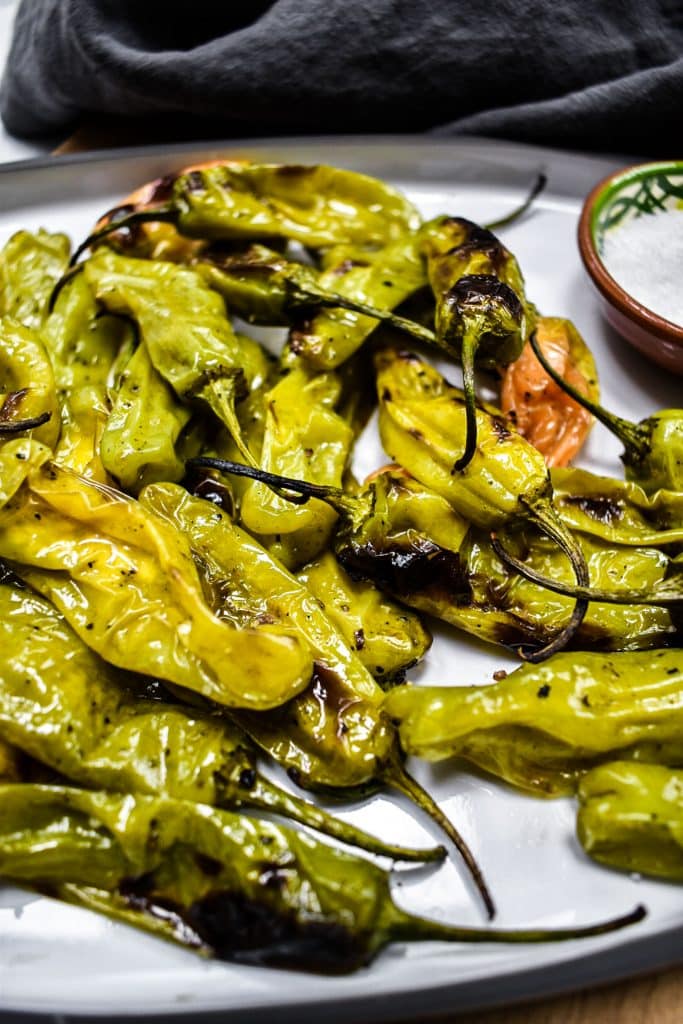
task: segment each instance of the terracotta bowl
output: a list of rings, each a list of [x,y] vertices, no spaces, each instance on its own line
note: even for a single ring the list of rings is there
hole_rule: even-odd
[[[683,327],[659,316],[625,291],[609,273],[600,258],[606,234],[619,231],[620,226],[633,218],[683,206],[683,161],[668,161],[636,165],[617,172],[600,182],[590,193],[584,203],[578,229],[579,250],[585,267],[598,293],[604,315],[615,330],[644,355],[666,369],[683,375]],[[658,254],[652,253],[650,258],[657,260]],[[683,288],[683,267],[681,277]]]

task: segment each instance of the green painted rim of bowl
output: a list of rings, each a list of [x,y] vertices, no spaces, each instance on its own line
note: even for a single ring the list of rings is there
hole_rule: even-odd
[[[594,202],[590,220],[591,237],[596,250],[600,253],[602,240],[605,231],[619,223],[628,212],[636,210],[640,213],[652,213],[659,209],[664,209],[663,200],[669,197],[678,198],[683,209],[683,181],[675,184],[670,180],[670,175],[683,176],[683,161],[664,161],[657,163],[650,163],[633,167],[611,178],[596,198]],[[644,184],[654,179],[659,193],[654,194],[649,187],[643,187],[633,196],[626,196],[616,211],[611,211],[616,199],[624,188],[639,183]]]

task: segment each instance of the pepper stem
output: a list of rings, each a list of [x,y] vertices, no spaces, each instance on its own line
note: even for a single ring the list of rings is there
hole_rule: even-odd
[[[565,596],[584,599],[590,601],[623,605],[648,605],[664,607],[683,603],[683,590],[667,589],[666,584],[660,590],[624,592],[625,591],[608,591],[597,588],[577,586],[552,579],[530,568],[507,551],[496,537],[492,534],[492,546],[499,558],[526,579],[546,589]]]
[[[396,750],[390,761],[386,764],[381,776],[383,781],[405,795],[431,818],[454,845],[464,862],[484,903],[489,920],[495,916],[496,908],[482,873],[469,847],[457,829],[431,796],[406,770]]]
[[[273,812],[339,840],[344,843],[396,861],[424,863],[443,860],[447,852],[442,845],[420,850],[387,843],[352,825],[342,821],[313,804],[289,793],[262,777],[257,775],[254,787],[244,791],[243,803],[249,806]],[[233,794],[227,804],[234,806]]]
[[[252,467],[258,468],[258,464],[243,438],[241,426],[235,408],[238,395],[239,385],[238,375],[234,374],[229,376],[217,378],[209,381],[196,393],[196,397],[203,399],[226,427],[240,454],[247,464]]]
[[[650,450],[649,433],[646,427],[624,419],[608,411],[579,391],[562,377],[548,362],[538,342],[536,329],[534,329],[528,339],[533,352],[548,376],[578,404],[587,410],[620,440],[628,452],[633,454],[639,460],[648,456]]]
[[[186,464],[188,468],[203,467],[215,469],[222,473],[250,478],[266,484],[287,500],[295,504],[304,504],[312,498],[324,501],[341,515],[353,515],[358,506],[358,499],[344,493],[341,489],[317,484],[271,473],[249,464],[249,466],[227,460],[209,457],[198,457],[190,460]]]
[[[497,942],[504,943],[534,943],[550,941],[564,941],[603,935],[637,923],[643,920],[647,913],[645,906],[639,905],[635,909],[624,915],[591,925],[573,928],[546,929],[538,928],[514,930],[454,926],[402,913],[388,923],[387,932],[388,941],[413,940],[439,940],[469,943]]]
[[[322,293],[311,292],[311,297],[317,299],[321,304],[344,309],[364,315],[388,324],[398,330],[409,335],[422,342],[432,345],[440,344],[434,332],[412,320],[398,315],[390,311],[384,310],[353,300],[348,299],[336,293]]]
[[[44,412],[38,416],[21,420],[10,421],[4,422],[0,421],[0,437],[22,433],[39,427],[50,421],[52,413],[48,412]],[[0,410],[0,417],[2,414],[2,410]]]
[[[547,178],[544,172],[539,172],[536,179],[533,184],[529,193],[523,203],[508,214],[497,220],[484,225],[487,230],[492,231],[508,225],[521,217],[530,207],[539,194],[544,190],[547,183]]]
[[[560,519],[550,500],[545,496],[527,506],[532,519],[541,530],[560,547],[571,563],[579,588],[589,587],[590,581],[588,568],[583,551],[577,541]],[[550,643],[537,650],[530,652],[520,648],[518,653],[526,662],[537,663],[543,661],[564,648],[571,640],[579,628],[586,614],[589,602],[580,596],[576,601],[572,614],[567,624]]]
[[[467,319],[461,350],[461,359],[463,371],[463,387],[466,416],[466,436],[464,454],[454,463],[453,472],[460,472],[468,466],[475,454],[477,441],[476,400],[474,370],[475,360],[481,334],[479,321],[472,322]]]
[[[144,222],[175,222],[178,212],[169,206],[161,206],[154,209],[136,211],[116,220],[111,220],[102,228],[89,235],[75,250],[69,263],[69,267],[73,268],[78,262],[82,254],[88,249],[92,248],[111,234],[122,229],[126,229]],[[121,207],[110,211],[108,216],[113,218],[120,209],[126,208]]]

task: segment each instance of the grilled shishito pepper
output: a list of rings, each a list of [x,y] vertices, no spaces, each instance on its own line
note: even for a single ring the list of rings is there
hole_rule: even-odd
[[[261,241],[265,238],[284,238],[314,248],[343,244],[385,244],[399,234],[418,226],[419,217],[415,209],[402,194],[379,180],[354,172],[323,165],[294,165],[260,164],[234,161],[178,175],[173,182],[170,198],[154,208],[120,217],[117,210],[109,212],[110,223],[92,235],[75,253],[75,260],[84,249],[115,231],[148,221],[169,221],[185,237],[213,240],[236,239]]]
[[[551,541],[529,530],[517,530],[511,543],[524,563],[458,515],[445,498],[427,489],[399,467],[388,467],[372,476],[365,490],[357,495],[271,475],[220,460],[198,460],[228,473],[261,477],[272,486],[326,500],[340,515],[334,542],[335,555],[353,579],[369,581],[406,604],[467,631],[478,638],[518,650],[520,644],[547,644],[567,625],[577,588],[563,553]],[[567,644],[573,647],[609,650],[630,650],[678,641],[682,625],[675,609],[683,604],[683,578],[678,560],[655,547],[620,546],[587,534],[579,542],[592,584],[580,593],[591,602],[583,622]]]
[[[490,231],[462,218],[444,217],[423,225],[421,231],[429,281],[436,300],[435,326],[438,343],[461,359],[463,370],[463,385],[466,415],[466,432],[463,452],[455,464],[456,470],[464,470],[473,458],[477,444],[478,429],[474,373],[475,363],[490,368],[504,367],[519,357],[525,342],[529,312],[525,303],[523,278],[515,258]]]
[[[0,740],[0,777],[7,779],[10,766],[18,764],[16,750],[27,753],[62,776],[85,787],[111,791],[155,794],[231,808],[249,807],[271,811],[378,854],[411,861],[434,860],[446,854],[442,847],[419,851],[385,843],[329,815],[325,811],[286,792],[258,772],[255,749],[243,732],[227,719],[163,702],[164,690],[152,684],[153,700],[143,678],[113,669],[84,645],[53,607],[30,591],[0,584],[0,737],[14,745],[15,754],[7,757],[3,776],[3,744]],[[11,781],[20,781],[16,770]]]
[[[49,233],[41,229],[36,234],[26,231],[19,231],[10,238],[0,253],[0,315],[11,317],[27,327],[36,329],[41,327],[47,315],[50,296],[55,285],[65,272],[69,262],[70,244],[66,235]]]
[[[583,469],[556,469],[551,470],[555,506],[560,516],[573,530],[601,539],[611,544],[664,548],[683,544],[683,492],[660,490],[649,496],[639,485],[593,474]]]
[[[575,539],[559,518],[552,502],[552,487],[547,467],[541,454],[519,435],[510,431],[503,418],[482,409],[476,409],[478,443],[472,458],[465,469],[457,469],[457,454],[468,430],[466,405],[461,392],[446,381],[436,370],[411,353],[384,347],[376,356],[378,394],[380,402],[379,430],[385,451],[417,479],[450,502],[454,509],[469,522],[482,529],[495,530],[531,523],[552,539],[570,559],[579,587],[589,586],[589,577],[583,554]],[[525,656],[531,660],[540,660],[562,647],[579,627],[587,609],[587,602],[578,598],[568,625],[550,644]]]
[[[610,922],[575,929],[506,931],[453,926],[410,915],[392,903],[389,875],[371,863],[264,820],[254,820],[205,806],[161,797],[123,796],[51,786],[8,784],[0,786],[0,873],[9,879],[45,888],[66,901],[94,909],[219,959],[342,974],[369,962],[381,948],[392,941],[437,940],[460,942],[540,942],[598,935],[640,921],[646,915],[643,907]]]
[[[179,486],[159,484],[146,489],[141,500],[185,534],[203,570],[204,578],[215,595],[213,604],[237,623],[250,623],[261,620],[280,622],[302,639],[315,658],[313,678],[309,689],[270,714],[240,713],[236,718],[256,743],[287,767],[296,783],[309,788],[350,789],[381,781],[403,792],[436,821],[458,849],[472,875],[492,916],[493,904],[478,866],[457,830],[425,791],[405,771],[398,756],[395,733],[381,711],[382,691],[323,611],[314,596],[211,503],[187,495]]]
[[[84,264],[84,273],[97,298],[109,311],[132,317],[138,325],[141,337],[154,369],[172,388],[180,400],[202,399],[225,425],[239,446],[243,457],[253,461],[251,454],[241,441],[241,428],[235,412],[235,402],[246,396],[251,378],[261,372],[262,360],[251,346],[243,346],[227,318],[222,300],[196,272],[175,264],[126,258],[110,250],[101,249]]]
[[[8,317],[2,317],[0,321],[0,440],[11,434],[31,428],[34,439],[52,448],[56,445],[60,431],[60,420],[53,369],[44,346],[37,332]]]
[[[674,649],[604,655],[594,653],[558,654],[541,666],[524,665],[499,682],[483,687],[397,687],[386,696],[385,710],[397,724],[405,752],[435,761],[454,756],[485,770],[528,792],[554,796],[574,792],[583,773],[602,762],[619,759],[683,767],[683,651]]]
[[[622,870],[683,882],[683,771],[657,765],[617,761],[600,766],[587,773],[581,781],[578,792],[580,806],[577,821],[578,837],[586,852],[597,861]]]
[[[107,394],[110,375],[120,352],[132,347],[133,335],[131,326],[119,317],[100,314],[93,295],[83,275],[79,273],[67,282],[56,298],[54,307],[41,332],[41,337],[49,354],[54,370],[62,421],[61,435],[55,453],[55,462],[75,472],[101,482],[107,482],[108,478],[100,457],[99,444],[110,409]]]
[[[661,489],[677,492],[683,492],[683,409],[665,409],[636,424],[609,412],[580,392],[549,365],[533,333],[529,339],[537,358],[546,371],[560,387],[608,428],[624,445],[625,451],[621,457],[624,464],[627,480],[637,484],[649,495]]]
[[[384,595],[369,581],[353,580],[343,569],[331,552],[327,552],[301,570],[297,576],[323,605],[325,613],[338,629],[349,647],[355,651],[358,658],[383,687],[403,680],[406,671],[417,663],[431,646],[432,638],[418,616]]]
[[[83,641],[111,663],[184,686],[222,704],[263,709],[280,704],[306,687],[311,677],[312,659],[294,638],[271,626],[241,631],[216,618],[204,600],[201,584],[186,541],[176,530],[130,498],[49,464],[28,473],[28,478],[0,510],[0,557],[16,563],[18,574],[57,606]]]
[[[157,372],[153,366],[144,343],[140,343],[122,372],[115,400],[100,441],[100,453],[104,467],[128,493],[135,494],[148,483],[160,480],[179,481],[184,474],[184,465],[176,450],[177,440],[192,416],[191,407],[181,404],[169,385]]]
[[[528,340],[519,358],[507,367],[501,383],[500,398],[502,411],[520,433],[542,452],[549,466],[566,466],[580,451],[593,424],[593,417],[553,381],[540,365]],[[537,339],[548,360],[576,387],[596,402],[600,396],[596,367],[592,354],[571,320],[557,317],[539,316],[536,322]]]
[[[354,431],[336,410],[342,395],[342,381],[334,374],[317,374],[301,365],[295,365],[263,396],[266,412],[259,462],[262,469],[285,475],[293,475],[322,484],[339,486],[348,463],[354,438]],[[273,554],[290,568],[298,568],[321,553],[328,543],[334,527],[335,513],[320,501],[296,507],[263,484],[254,481],[243,494],[240,503],[240,516],[245,527],[260,538]]]

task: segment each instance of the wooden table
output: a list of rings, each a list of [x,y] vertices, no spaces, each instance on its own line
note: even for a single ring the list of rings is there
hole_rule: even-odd
[[[629,981],[510,1008],[425,1018],[420,1021],[411,1020],[411,1024],[683,1024],[683,968],[675,968]],[[94,149],[180,141],[170,136],[167,123],[160,131],[158,126],[145,121],[132,122],[124,118],[98,118],[96,122],[86,122],[55,151],[55,155],[82,152]],[[348,1024],[361,1024],[350,1020]],[[397,1019],[396,1024],[404,1024]]]

